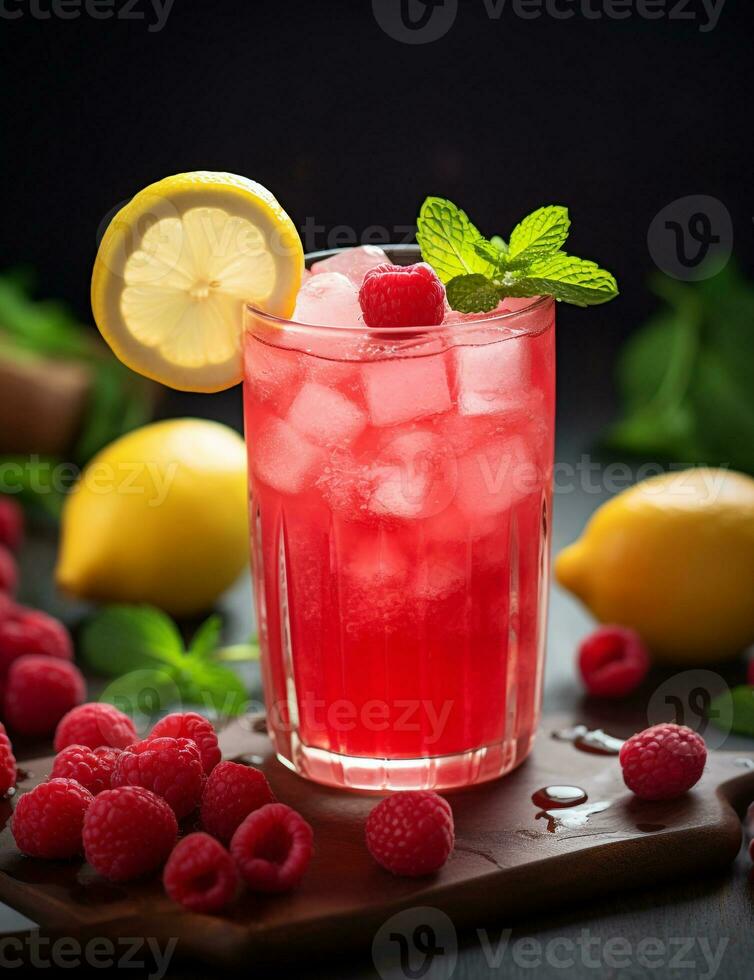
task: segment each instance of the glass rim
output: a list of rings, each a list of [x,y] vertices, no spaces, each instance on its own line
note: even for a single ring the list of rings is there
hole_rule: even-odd
[[[244,315],[253,317],[277,328],[284,328],[290,332],[327,335],[356,336],[379,336],[383,339],[416,339],[418,334],[424,336],[477,330],[481,327],[512,326],[520,319],[556,301],[551,295],[532,297],[532,301],[520,309],[506,312],[494,316],[480,315],[480,319],[471,319],[456,323],[421,326],[384,328],[375,330],[362,324],[351,327],[307,323],[275,315],[256,307],[250,302],[244,302]],[[308,252],[304,257],[307,264],[325,259],[350,250],[356,245]],[[386,244],[378,246],[388,252],[406,256],[420,254],[418,244]],[[522,329],[520,334],[541,333],[542,326],[533,321],[530,329]]]

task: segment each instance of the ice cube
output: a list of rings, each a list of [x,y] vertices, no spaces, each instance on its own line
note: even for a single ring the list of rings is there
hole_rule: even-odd
[[[430,600],[440,600],[456,592],[466,584],[466,569],[462,563],[446,559],[441,561],[428,560],[421,562],[416,572],[414,586],[416,592],[421,599]]]
[[[363,430],[366,425],[366,414],[353,402],[336,390],[317,383],[305,383],[293,402],[286,419],[298,432],[319,445],[344,447],[353,441]]]
[[[363,386],[371,423],[377,426],[391,426],[414,419],[421,419],[448,411],[451,406],[451,397],[443,358],[438,356],[405,358],[371,362],[363,366]]]
[[[278,412],[288,405],[293,398],[302,374],[301,359],[297,352],[275,347],[249,336],[246,343],[244,354],[245,378],[255,399],[272,403]]]
[[[478,446],[458,461],[458,481],[456,504],[459,510],[469,518],[503,513],[520,499],[541,486],[542,476],[523,437],[514,435]]]
[[[315,276],[327,273],[339,273],[345,275],[355,286],[360,287],[366,273],[371,269],[390,261],[384,250],[376,246],[367,245],[346,249],[337,253],[329,258],[316,263],[312,267],[311,271]]]
[[[262,481],[281,493],[296,494],[309,485],[313,485],[324,460],[325,452],[307,440],[289,423],[272,415],[260,428],[256,434],[251,434],[251,456],[254,473]]]
[[[465,314],[452,309],[447,304],[443,321],[443,325],[453,325],[467,323],[472,323],[480,320],[484,320],[501,316],[511,311],[505,304],[507,302],[504,300],[499,303],[497,307],[491,311],[484,313],[475,313]]]
[[[429,431],[414,431],[398,436],[384,448],[370,470],[372,488],[369,500],[369,509],[375,514],[412,519],[434,516],[446,509],[455,495],[457,479],[456,459],[442,439]]]
[[[321,326],[352,327],[364,326],[358,299],[358,289],[349,278],[339,272],[327,272],[311,276],[304,282],[299,292],[293,318],[297,322]]]
[[[460,413],[467,416],[484,415],[514,410],[530,382],[529,343],[526,338],[514,336],[488,344],[456,348],[455,363],[457,399]]]

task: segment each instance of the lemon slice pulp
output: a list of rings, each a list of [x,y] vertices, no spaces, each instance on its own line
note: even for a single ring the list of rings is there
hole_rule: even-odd
[[[242,378],[243,307],[246,301],[278,317],[291,316],[303,273],[303,250],[294,224],[269,191],[251,180],[227,173],[198,172],[171,176],[140,191],[112,220],[99,247],[92,280],[92,307],[99,330],[120,360],[137,372],[175,388],[192,391],[215,391],[232,386]]]

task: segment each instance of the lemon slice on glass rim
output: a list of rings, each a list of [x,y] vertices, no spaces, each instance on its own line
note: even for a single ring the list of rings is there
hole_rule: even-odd
[[[179,390],[210,392],[230,387],[242,379],[243,306],[247,301],[268,313],[285,318],[292,315],[304,268],[303,249],[294,224],[268,189],[251,180],[226,172],[195,172],[170,176],[141,190],[111,221],[100,244],[94,267],[91,292],[93,315],[102,335],[118,358],[132,370]]]

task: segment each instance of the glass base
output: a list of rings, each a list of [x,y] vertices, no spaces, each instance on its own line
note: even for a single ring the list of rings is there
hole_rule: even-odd
[[[400,760],[382,759],[348,756],[304,745],[294,734],[290,741],[291,759],[278,750],[277,757],[282,764],[302,776],[320,784],[343,789],[378,792],[408,790],[445,790],[472,786],[501,777],[520,765],[530,752],[535,737],[533,732],[529,737],[497,743],[459,754]]]

